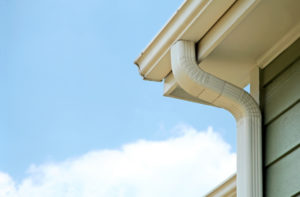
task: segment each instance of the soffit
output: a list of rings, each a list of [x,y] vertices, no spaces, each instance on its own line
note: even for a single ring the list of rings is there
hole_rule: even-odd
[[[215,0],[203,0],[201,1],[186,1],[161,31],[148,46],[135,62],[139,67],[140,73],[145,79],[159,81],[163,80],[166,76],[171,75],[170,48],[175,41],[182,39],[197,41],[199,66],[208,72],[217,76],[238,86],[243,87],[249,83],[249,74],[255,66],[264,67],[283,50],[299,37],[300,30],[299,25],[300,11],[299,13],[300,0],[236,0],[221,1]]]
[[[242,87],[246,86],[249,82],[250,71],[257,66],[263,68],[278,55],[298,38],[300,34],[300,11],[299,13],[300,4],[300,0],[262,0],[247,16],[240,24],[236,27],[213,49],[209,55],[202,60],[199,66],[208,72],[213,74],[220,78]],[[201,40],[198,47],[199,53],[201,50]],[[201,59],[201,54],[198,53],[198,58]]]

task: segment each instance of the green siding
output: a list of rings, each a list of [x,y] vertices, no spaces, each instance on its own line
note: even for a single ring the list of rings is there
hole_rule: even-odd
[[[298,148],[289,154],[283,159],[282,159],[270,166],[266,173],[267,184],[266,189],[267,196],[274,197],[289,197],[295,194],[300,191],[300,148]]]
[[[273,162],[292,149],[299,145],[300,133],[300,102],[296,106],[289,110],[269,125],[267,126],[266,131],[265,141],[266,153],[265,160],[266,166]]]
[[[264,152],[265,196],[272,197],[277,197],[291,196],[299,192],[300,192],[300,101],[300,40],[298,40],[268,65],[261,73],[263,87],[261,89],[262,100],[263,124],[263,142]]]
[[[264,122],[267,124],[276,117],[286,110],[292,105],[299,100],[300,96],[300,86],[299,88],[300,80],[300,60],[299,60],[282,73],[274,80],[269,85],[264,88],[264,113],[265,111]]]
[[[289,48],[280,54],[276,59],[272,61],[271,65],[267,66],[262,74],[262,84],[266,85],[268,83],[272,80],[280,73],[286,68],[286,66],[290,65],[295,59],[299,58],[300,44],[300,39],[299,39],[293,43]]]

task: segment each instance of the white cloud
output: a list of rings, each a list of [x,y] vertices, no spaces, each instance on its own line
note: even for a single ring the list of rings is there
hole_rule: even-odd
[[[16,185],[10,176],[4,173],[0,173],[0,197],[7,197],[106,197],[164,197],[169,196],[178,197],[189,196],[187,197],[202,196],[226,178],[235,172],[236,166],[236,155],[230,152],[230,146],[215,132],[210,128],[206,131],[199,132],[193,128],[185,126],[176,129],[181,133],[181,135],[162,141],[154,141],[140,140],[136,142],[124,145],[120,150],[102,150],[90,152],[80,157],[68,160],[58,163],[50,163],[42,165],[32,166],[29,169],[29,175],[20,184]]]

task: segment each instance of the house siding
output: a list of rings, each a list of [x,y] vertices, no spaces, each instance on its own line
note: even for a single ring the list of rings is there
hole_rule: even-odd
[[[261,72],[261,81],[262,86],[261,90],[263,121],[263,132],[264,162],[264,176],[265,196],[274,197],[295,196],[299,194],[300,190],[300,101],[300,39],[299,39],[282,53],[264,69]]]

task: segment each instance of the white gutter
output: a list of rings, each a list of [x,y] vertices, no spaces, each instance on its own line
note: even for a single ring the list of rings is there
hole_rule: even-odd
[[[179,40],[171,48],[171,61],[172,71],[177,83],[188,93],[215,106],[226,109],[232,113],[237,122],[237,197],[262,197],[262,159],[261,136],[261,113],[259,107],[254,99],[247,92],[240,88],[216,77],[202,70],[198,65],[196,61],[195,44],[193,41],[187,41]]]
[[[161,81],[168,75],[171,70],[170,61],[170,47],[176,40],[183,39],[198,41],[207,33],[224,14],[237,0],[186,0],[167,23],[155,37],[135,61],[135,63],[138,67],[140,73],[144,79],[154,81]],[[258,0],[246,0],[244,4],[253,4],[249,2]]]

